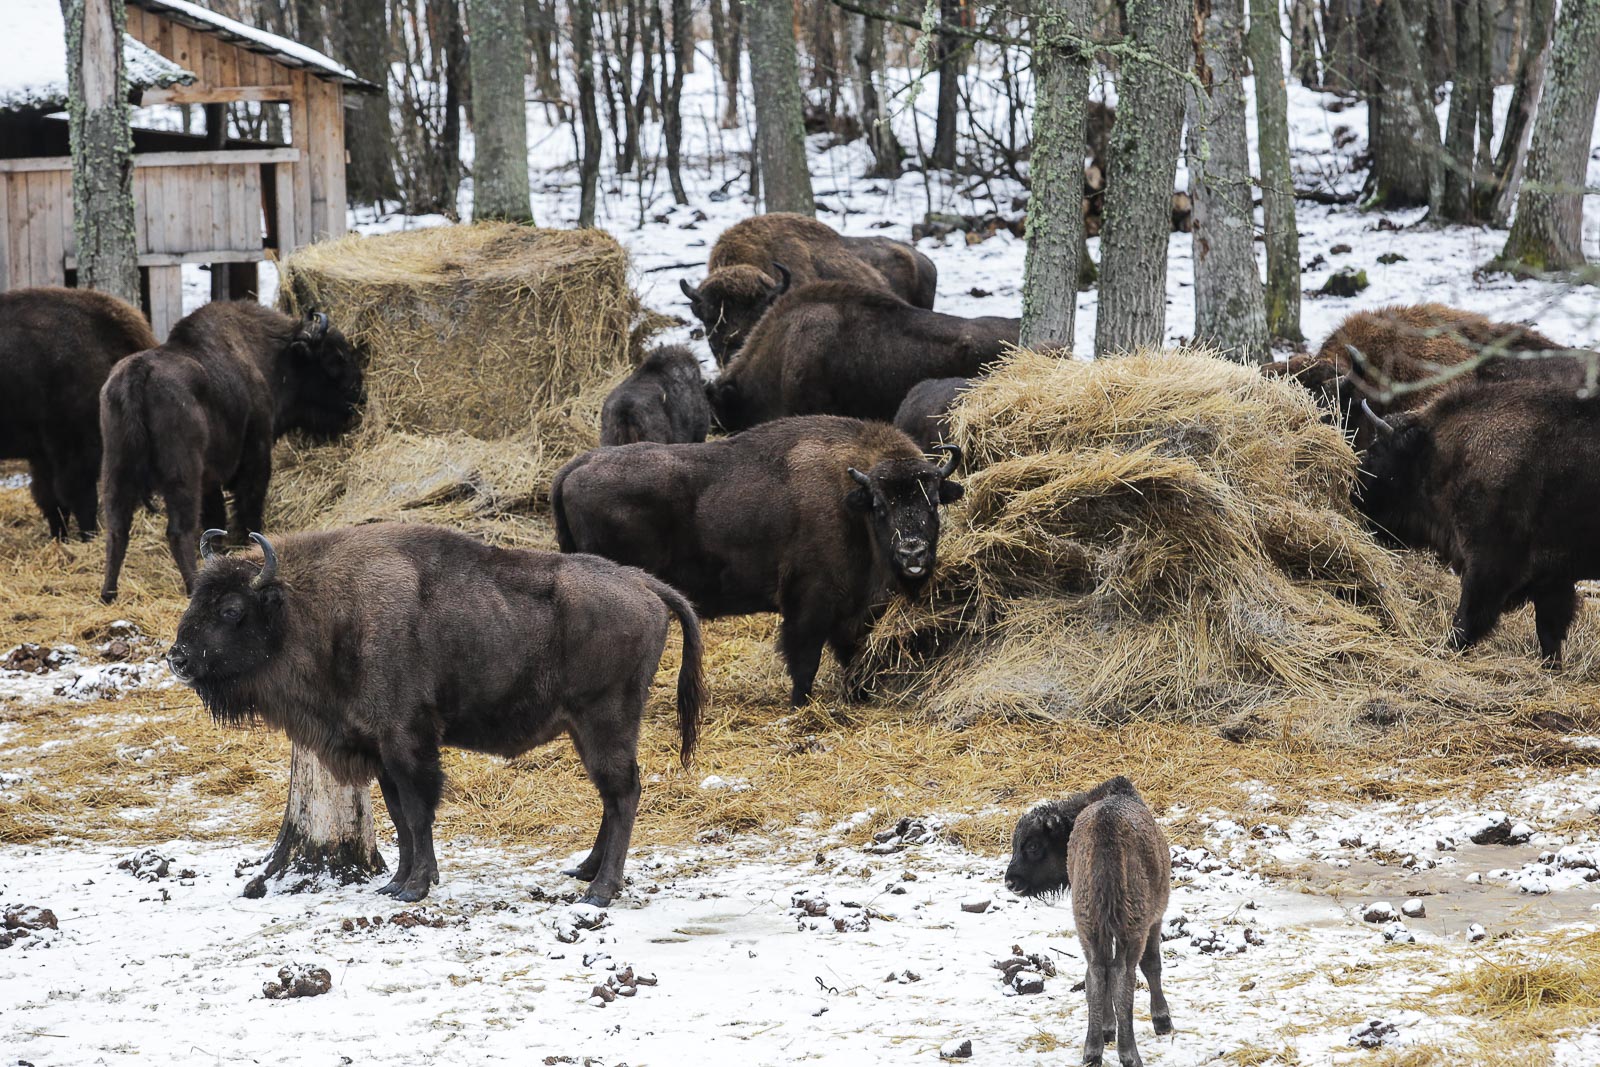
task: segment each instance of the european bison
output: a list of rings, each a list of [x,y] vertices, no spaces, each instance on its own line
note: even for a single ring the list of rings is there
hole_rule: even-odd
[[[1164,835],[1129,779],[1120,775],[1086,792],[1041,805],[1023,816],[1013,832],[1012,857],[1005,876],[1007,887],[1024,896],[1058,893],[1070,888],[1076,927],[1087,967],[1088,1029],[1082,1063],[1100,1064],[1105,1043],[1114,1038],[1123,1067],[1141,1065],[1132,1026],[1136,967],[1142,970],[1150,990],[1152,1023],[1157,1035],[1172,1032],[1170,1010],[1163,994],[1160,928],[1169,897],[1171,874],[1170,850]]]
[[[46,519],[51,537],[64,541],[75,517],[80,537],[87,540],[96,531],[98,505],[96,484],[101,464],[101,435],[98,414],[99,392],[115,362],[158,344],[141,312],[115,297],[89,290],[42,286],[0,294],[0,458],[28,460],[33,498]]]
[[[1467,381],[1452,386],[1421,410],[1384,418],[1362,404],[1376,438],[1363,457],[1353,501],[1380,530],[1404,545],[1436,552],[1460,575],[1461,591],[1449,643],[1458,650],[1469,647],[1491,632],[1502,613],[1531,600],[1541,652],[1551,665],[1559,665],[1562,644],[1577,609],[1575,582],[1600,577],[1600,399],[1579,399],[1570,388],[1546,382],[1521,381],[1492,384]]]
[[[925,453],[930,453],[935,444],[950,440],[947,414],[960,397],[972,384],[972,380],[966,377],[931,378],[920,382],[909,391],[894,416],[893,425],[912,438]]]
[[[261,554],[218,556],[211,549],[222,530],[208,530],[202,543],[207,559],[167,660],[174,674],[196,691],[218,722],[265,722],[313,751],[337,779],[359,787],[376,777],[397,832],[400,854],[393,879],[379,891],[409,902],[424,898],[439,877],[431,832],[444,781],[439,748],[446,745],[512,758],[567,732],[604,804],[594,849],[571,874],[592,884],[582,901],[604,907],[623,886],[623,869],[640,795],[637,744],[643,710],[674,615],[683,629],[683,663],[676,688],[682,760],[692,756],[703,698],[701,632],[685,598],[645,573],[593,557],[496,548],[457,531],[423,524],[388,523],[285,536],[276,546],[252,533]]]
[[[845,281],[891,292],[918,307],[933,308],[938,274],[933,262],[910,245],[882,237],[845,237],[813,218],[793,213],[774,213],[747,219],[729,228],[718,240],[709,257],[707,278],[697,289],[685,280],[679,283],[697,317],[704,324],[709,345],[718,365],[726,365],[741,348],[764,311],[791,286],[826,280]]]
[[[780,611],[780,646],[792,681],[791,700],[796,707],[809,700],[825,643],[848,672],[875,613],[896,589],[912,591],[926,583],[936,565],[940,505],[959,500],[964,488],[950,478],[959,463],[960,449],[944,445],[948,460],[935,467],[904,434],[886,425],[824,416],[782,420],[705,444],[640,444],[594,450],[571,461],[557,474],[550,493],[558,541],[563,552],[590,552],[645,569],[685,592],[703,618]],[[848,687],[852,700],[865,692],[858,680]]]
[[[107,530],[106,569],[101,595],[107,604],[115,599],[134,509],[159,492],[167,510],[167,540],[188,592],[193,591],[200,528],[227,526],[223,489],[233,493],[234,538],[262,525],[274,441],[293,429],[327,439],[352,425],[363,397],[363,373],[352,347],[322,312],[313,312],[301,321],[250,301],[210,303],[179,321],[165,344],[122,361],[108,378],[100,397],[100,427],[106,445],[101,481]]]
[[[914,307],[882,290],[840,282],[822,282],[795,288],[777,301],[753,331],[742,355],[707,389],[718,424],[730,432],[789,415],[830,414],[889,421],[914,385],[930,377],[974,377],[1018,342],[1019,319],[998,317],[963,318]]]
[[[610,393],[602,409],[600,443],[607,446],[649,441],[665,443],[688,443],[704,441],[710,429],[711,415],[705,392],[705,383],[697,359],[686,346],[659,346],[652,351],[630,375]]]

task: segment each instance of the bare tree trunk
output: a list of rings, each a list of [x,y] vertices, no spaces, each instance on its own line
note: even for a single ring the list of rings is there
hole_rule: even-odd
[[[524,34],[521,0],[467,0],[469,52],[473,86],[473,127],[475,147],[473,170],[474,218],[532,222],[526,129]]]
[[[1562,0],[1545,88],[1527,157],[1526,174],[1501,262],[1516,271],[1539,272],[1569,271],[1586,265],[1582,244],[1582,201],[1597,100],[1600,96],[1600,0]]]
[[[593,36],[595,15],[593,0],[571,0],[572,47],[576,69],[576,83],[583,140],[583,151],[580,166],[580,212],[578,222],[579,227],[594,226],[600,157],[603,149],[596,95],[594,72],[594,47]]]
[[[1291,62],[1294,75],[1305,87],[1316,87],[1322,84],[1318,63],[1318,35],[1315,0],[1289,0],[1291,17],[1290,30]],[[1281,68],[1281,58],[1277,65]]]
[[[790,211],[815,216],[815,204],[808,168],[792,13],[789,0],[742,0],[744,6],[756,120],[756,146],[767,211]]]
[[[1246,41],[1254,73],[1260,180],[1267,265],[1266,302],[1266,325],[1271,336],[1299,344],[1303,339],[1300,324],[1301,289],[1297,223],[1292,175],[1290,166],[1287,112],[1287,91],[1282,70],[1281,33],[1277,0],[1250,0],[1250,26]]]
[[[1494,163],[1491,188],[1487,195],[1491,200],[1490,214],[1495,224],[1503,226],[1509,219],[1521,181],[1523,167],[1545,81],[1556,0],[1529,0],[1523,25],[1523,50],[1517,64],[1517,72],[1500,148]]]
[[[724,129],[733,129],[739,126],[738,101],[742,60],[743,7],[739,0],[710,0],[710,12],[713,45],[724,90],[723,113],[718,124]]]
[[[858,106],[862,127],[873,154],[873,164],[865,177],[891,179],[898,178],[903,172],[904,149],[895,134],[882,104],[882,88],[885,83],[886,53],[882,22],[863,16],[851,16],[857,27],[857,50],[854,58],[857,66]]]
[[[1453,0],[1456,36],[1454,74],[1445,140],[1443,185],[1438,217],[1449,222],[1474,223],[1481,221],[1478,212],[1477,137],[1481,113],[1488,110],[1492,124],[1492,88],[1486,80],[1487,66],[1485,52],[1490,44],[1492,28],[1479,0]]]
[[[254,898],[264,896],[268,879],[277,880],[293,893],[305,888],[318,876],[331,876],[346,885],[365,881],[387,869],[377,845],[369,788],[345,786],[337,781],[311,751],[295,744],[292,751],[288,800],[279,834],[261,872],[247,884],[243,896]],[[291,884],[283,881],[289,875],[298,876]]]
[[[955,34],[941,33],[936,37],[937,63],[939,73],[934,142],[928,163],[931,168],[953,170],[956,164],[956,135],[959,80],[964,66],[964,53],[962,39]],[[959,0],[940,0],[940,26],[957,24],[961,10]]]
[[[1090,14],[1087,0],[1043,0],[1035,7],[1033,60],[1037,92],[1034,111],[1020,343],[1027,348],[1057,346],[1068,352],[1074,345],[1076,304],[1081,258],[1086,254],[1082,205],[1085,111],[1087,101],[1090,52],[1083,46],[1088,37]]]
[[[531,70],[539,96],[549,99],[560,99],[562,92],[558,73],[560,49],[559,16],[557,0],[525,0],[525,21],[531,58]]]
[[[1442,192],[1441,145],[1437,117],[1403,0],[1384,0],[1372,10],[1373,27],[1369,37],[1375,44],[1375,81],[1369,101],[1369,141],[1374,161],[1367,182],[1365,205],[1370,208],[1436,207]]]
[[[350,157],[346,173],[350,202],[370,204],[399,198],[399,189],[395,174],[395,151],[389,83],[389,66],[392,58],[391,37],[386,21],[388,0],[346,0],[345,19],[341,24],[342,54],[350,68],[382,88],[381,94],[361,96],[358,107],[345,113],[346,146]]]
[[[322,0],[293,0],[295,15],[296,39],[302,43],[320,51],[328,51],[328,36],[326,28],[326,15]]]
[[[692,53],[693,43],[692,13],[690,0],[671,0],[671,34],[674,62],[663,105],[665,116],[663,134],[665,142],[668,175],[675,202],[681,204],[689,204],[681,173],[681,150],[682,134],[681,101],[688,57]]]
[[[461,160],[461,134],[462,114],[470,85],[470,66],[466,51],[465,32],[459,0],[435,0],[439,6],[445,44],[445,112],[440,148],[445,160],[444,172],[440,190],[447,215],[453,219],[458,217],[459,186],[463,171]]]
[[[1166,304],[1165,282],[1171,221],[1171,204],[1186,96],[1181,73],[1188,65],[1192,4],[1183,0],[1127,0],[1128,41],[1134,48],[1121,59],[1118,117],[1110,132],[1108,175],[1101,240],[1100,297],[1095,349],[1099,356],[1163,342]]]
[[[132,192],[133,160],[128,89],[122,45],[126,24],[126,7],[122,0],[65,0],[66,47],[69,89],[69,136],[72,160],[72,201],[79,285],[114,295],[136,306],[140,303],[135,208]]]
[[[1325,0],[1323,23],[1324,57],[1322,85],[1325,90],[1341,92],[1363,91],[1369,83],[1368,61],[1363,52],[1365,22],[1361,18],[1362,0]]]
[[[1264,298],[1253,250],[1254,217],[1246,131],[1246,101],[1243,86],[1244,54],[1244,17],[1242,0],[1196,0],[1195,71],[1202,87],[1190,91],[1187,153],[1190,182],[1195,300],[1195,340],[1237,361],[1258,364],[1270,361]]]

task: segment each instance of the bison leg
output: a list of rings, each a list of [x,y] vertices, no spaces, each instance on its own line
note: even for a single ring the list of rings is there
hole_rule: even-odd
[[[787,590],[780,594],[781,621],[780,626],[780,647],[792,681],[791,706],[801,707],[810,701],[826,637],[830,630],[830,613],[824,608],[826,592],[792,592]]]
[[[1135,989],[1135,973],[1140,961],[1140,954],[1129,950],[1133,947],[1127,944],[1119,937],[1118,951],[1111,968],[1114,987],[1113,995],[1116,1017],[1116,1038],[1120,1062],[1125,1067],[1142,1067],[1142,1060],[1137,1049],[1133,1027],[1133,1005]]]
[[[1107,962],[1088,939],[1081,942],[1087,964],[1085,987],[1088,1018],[1086,1039],[1081,1062],[1086,1065],[1098,1065],[1102,1062],[1105,1038],[1107,986],[1109,981]]]
[[[206,487],[201,502],[201,524],[204,529],[227,529],[227,518],[224,495],[220,485]]]
[[[588,855],[578,866],[561,870],[562,874],[584,881],[593,882],[599,873],[602,861],[604,857],[609,834],[613,829],[614,821],[611,817],[609,809],[603,802],[603,813],[599,829],[593,845]],[[574,728],[569,733],[587,773],[591,757],[586,752],[584,733]]]
[[[623,887],[623,872],[641,792],[638,766],[636,760],[638,734],[646,692],[645,686],[625,693],[618,707],[626,712],[621,716],[591,713],[575,715],[571,732],[585,769],[602,798],[603,810],[601,829],[596,841],[596,851],[601,853],[589,890],[578,902],[605,907]],[[586,868],[595,857],[593,852],[579,870]]]
[[[192,594],[197,570],[197,560],[200,529],[200,502],[197,494],[190,485],[185,484],[163,494],[167,513],[167,526],[166,535],[170,551],[182,577],[186,596]]]
[[[65,534],[66,513],[70,512],[77,522],[80,540],[89,540],[97,530],[97,493],[98,463],[70,453],[54,459],[54,494],[62,511],[63,534]]]
[[[106,537],[106,562],[101,595],[102,602],[109,604],[116,599],[120,574],[125,558],[134,510],[138,503],[113,476],[105,480],[104,500]]]
[[[230,487],[233,493],[236,528],[229,528],[242,541],[250,532],[263,530],[266,497],[271,473],[271,447],[270,438],[248,448]]]
[[[1506,586],[1497,576],[1469,563],[1461,579],[1461,595],[1453,620],[1450,646],[1459,651],[1470,647],[1487,636],[1495,627],[1505,604]]]
[[[1533,600],[1536,617],[1536,630],[1542,655],[1547,665],[1554,669],[1561,667],[1561,647],[1575,617],[1579,604],[1575,586],[1568,584],[1556,588],[1544,590],[1534,596]]]
[[[395,872],[390,882],[376,891],[382,894],[393,896],[401,892],[409,878],[414,861],[414,848],[409,821],[406,816],[404,804],[396,784],[386,773],[380,773],[379,782],[385,805],[396,828],[398,855]]]
[[[433,840],[433,822],[443,785],[443,778],[436,749],[430,752],[383,753],[380,783],[385,775],[390,779],[411,839],[411,864],[402,887],[391,894],[404,903],[424,899],[439,878]],[[386,804],[391,803],[385,790]]]
[[[1155,1031],[1158,1035],[1170,1034],[1173,1030],[1169,1008],[1162,989],[1161,924],[1159,918],[1149,929],[1140,965],[1150,990],[1152,1020]]]
[[[30,461],[30,493],[37,506],[46,519],[51,537],[56,540],[66,540],[68,515],[57,493],[57,481],[54,466],[47,458],[40,457]]]
[[[862,678],[852,669],[859,647],[860,641],[854,627],[839,626],[835,628],[829,639],[829,646],[841,668],[844,681],[844,696],[849,703],[863,703],[867,698],[867,688]]]

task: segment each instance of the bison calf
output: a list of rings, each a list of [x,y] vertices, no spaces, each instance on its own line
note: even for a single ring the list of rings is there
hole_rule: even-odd
[[[52,538],[66,539],[71,519],[76,519],[80,536],[87,540],[97,529],[97,481],[101,465],[101,436],[98,413],[99,393],[113,366],[125,357],[158,344],[141,312],[115,297],[90,290],[44,287],[0,293],[0,458],[27,460],[32,497],[45,518]]]
[[[708,343],[719,365],[726,365],[737,353],[766,309],[790,286],[828,280],[849,282],[893,293],[917,307],[933,308],[938,273],[932,261],[908,244],[881,237],[845,237],[814,218],[794,213],[770,213],[736,223],[721,235],[708,258],[708,278],[697,288],[682,280],[680,284],[695,314],[705,326]]]
[[[730,432],[790,415],[829,414],[890,421],[913,386],[929,378],[975,376],[1018,342],[1019,319],[1000,317],[963,318],[917,308],[884,291],[847,283],[822,282],[793,289],[774,304],[752,333],[741,356],[707,390],[718,423]]]
[[[697,359],[686,346],[659,346],[608,396],[602,409],[600,443],[605,446],[642,442],[689,443],[704,441],[710,429],[711,415],[705,392],[705,383]]]
[[[938,506],[960,499],[964,488],[952,479],[961,451],[947,445],[948,462],[935,467],[906,436],[886,425],[829,417],[784,419],[721,440],[685,445],[640,444],[594,450],[567,463],[552,482],[551,501],[558,541],[564,552],[590,552],[642,568],[685,592],[703,618],[780,611],[780,647],[792,679],[791,703],[808,702],[825,644],[848,672],[872,620],[894,591],[919,589],[935,569],[939,528]],[[849,697],[862,695],[860,683],[851,683]]]
[[[683,662],[677,686],[678,723],[684,762],[692,754],[703,697],[700,626],[684,597],[647,574],[594,557],[496,548],[461,533],[430,525],[390,523],[286,536],[276,547],[254,533],[260,557],[212,556],[209,544],[221,531],[206,533],[207,560],[168,656],[169,666],[223,723],[264,721],[315,752],[332,774],[352,786],[378,779],[399,840],[399,861],[392,881],[379,891],[408,902],[424,898],[438,878],[432,828],[443,785],[441,744],[513,758],[566,732],[603,801],[603,814],[593,850],[571,874],[592,883],[583,902],[605,906],[619,890],[641,789],[636,753],[644,706],[674,615],[683,629]]]
[[[1041,805],[1020,818],[1014,832],[1011,859],[1004,878],[1009,889],[1028,897],[1070,890],[1077,932],[1087,965],[1088,1028],[1082,1063],[1100,1064],[1105,1042],[1114,1038],[1123,1067],[1141,1065],[1133,1030],[1135,967],[1142,969],[1150,990],[1152,1022],[1157,1035],[1172,1032],[1170,1012],[1161,985],[1160,928],[1168,900],[1171,876],[1170,852],[1163,833],[1129,779],[1120,775],[1086,792]]]
[[[1420,410],[1384,418],[1362,402],[1375,441],[1363,454],[1353,503],[1382,531],[1403,545],[1434,551],[1460,575],[1461,591],[1449,638],[1453,648],[1467,648],[1491,633],[1502,613],[1532,601],[1541,653],[1554,667],[1577,609],[1576,581],[1600,577],[1600,399],[1580,399],[1569,386],[1537,381],[1488,383],[1469,381],[1456,384]]]
[[[972,384],[972,380],[964,377],[927,379],[919,383],[909,391],[894,416],[893,424],[912,439],[926,453],[931,453],[935,445],[950,440],[947,415],[958,399]]]
[[[101,480],[107,530],[105,575],[101,595],[107,603],[115,598],[135,507],[159,493],[167,510],[167,541],[188,593],[193,589],[200,528],[228,526],[223,491],[233,493],[234,539],[262,525],[274,441],[293,429],[326,439],[351,426],[363,397],[363,371],[348,342],[321,312],[298,320],[250,301],[210,303],[179,321],[165,344],[122,361],[107,379],[100,398],[100,426],[106,443]]]

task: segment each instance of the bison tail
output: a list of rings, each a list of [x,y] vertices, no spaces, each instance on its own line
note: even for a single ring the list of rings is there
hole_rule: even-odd
[[[675,588],[653,578],[647,578],[647,584],[677,618],[683,631],[682,661],[678,675],[677,706],[681,742],[680,757],[685,766],[689,764],[697,741],[700,715],[707,697],[703,669],[703,638],[699,619],[689,601]]]
[[[563,503],[563,484],[569,472],[567,468],[563,468],[556,476],[552,483],[549,496],[559,551],[570,554],[578,550],[565,514]]]
[[[124,364],[125,373],[112,375],[102,390],[99,413],[102,442],[101,492],[108,508],[123,509],[130,513],[141,503],[153,509],[152,497],[156,481],[153,468],[153,445],[147,425],[146,397],[149,387],[149,363],[131,360]]]

